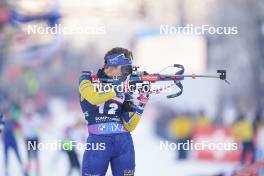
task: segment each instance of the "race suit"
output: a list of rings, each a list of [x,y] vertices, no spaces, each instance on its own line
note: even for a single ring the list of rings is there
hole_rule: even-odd
[[[83,71],[79,81],[80,104],[86,120],[88,121],[88,130],[89,134],[86,145],[91,147],[86,149],[83,156],[82,169],[82,176],[105,176],[110,162],[113,176],[129,176],[134,175],[135,167],[135,155],[133,141],[130,132],[134,130],[140,119],[144,109],[142,106],[133,104],[134,100],[131,95],[123,93],[118,93],[114,90],[106,92],[100,92],[96,91],[92,82],[92,76],[90,71]],[[103,70],[99,70],[96,76],[107,78]],[[129,109],[123,105],[128,102],[132,102],[133,108]]]

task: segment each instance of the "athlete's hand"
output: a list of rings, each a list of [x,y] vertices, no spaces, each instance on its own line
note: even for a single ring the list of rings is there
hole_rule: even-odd
[[[148,103],[149,99],[149,94],[147,93],[144,93],[140,94],[137,98],[139,101],[139,106],[144,107],[146,107],[144,106]]]
[[[131,101],[125,101],[122,105],[122,112],[134,112],[136,110],[137,106]]]
[[[149,94],[147,93],[143,93],[139,94],[133,95],[133,101],[136,106],[139,106],[144,108],[145,106],[148,102],[149,98]]]

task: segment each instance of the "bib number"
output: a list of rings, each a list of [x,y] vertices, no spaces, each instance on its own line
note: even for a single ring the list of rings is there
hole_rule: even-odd
[[[108,110],[107,114],[111,115],[115,114],[118,108],[118,105],[115,103],[110,103],[109,106],[110,109]],[[105,103],[101,103],[103,104],[100,104],[98,108],[99,108],[99,113],[102,114],[104,113]]]

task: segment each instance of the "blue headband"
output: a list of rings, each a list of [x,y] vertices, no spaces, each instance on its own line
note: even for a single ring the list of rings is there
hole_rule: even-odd
[[[123,53],[121,54],[115,54],[107,56],[106,57],[106,64],[107,66],[111,66],[126,65],[131,65],[132,63],[132,62],[128,57],[127,59]]]

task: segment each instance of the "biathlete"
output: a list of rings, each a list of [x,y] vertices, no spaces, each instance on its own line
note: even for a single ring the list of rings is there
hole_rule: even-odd
[[[133,141],[130,132],[134,130],[140,121],[144,108],[148,100],[148,96],[147,93],[141,93],[136,97],[122,91],[119,91],[118,86],[123,86],[128,77],[132,72],[132,52],[126,49],[117,47],[107,52],[104,58],[105,63],[102,69],[99,69],[96,75],[92,75],[92,73],[88,71],[83,71],[79,81],[80,104],[86,120],[88,121],[88,129],[89,135],[87,139],[87,146],[93,146],[85,150],[83,157],[82,168],[82,176],[102,176],[106,175],[109,163],[111,166],[112,174],[115,176],[133,176],[135,171],[135,155]],[[97,78],[106,78],[111,79],[115,78],[112,89],[108,91],[98,92],[95,88],[92,81]]]

